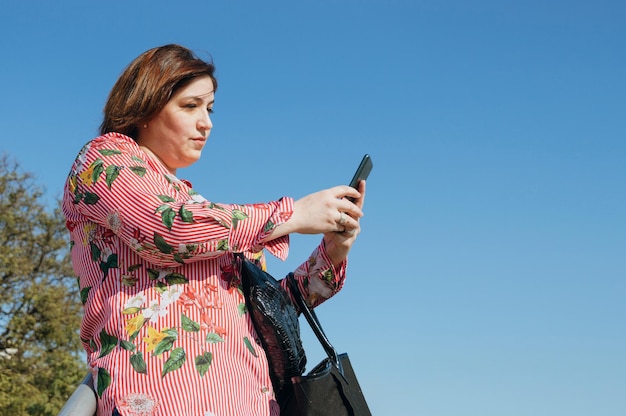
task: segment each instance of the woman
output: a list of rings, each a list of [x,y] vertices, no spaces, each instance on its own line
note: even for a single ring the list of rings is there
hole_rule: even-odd
[[[168,45],[145,51],[126,68],[114,86],[106,103],[100,136],[85,145],[74,162],[64,192],[63,207],[71,237],[73,265],[79,280],[84,311],[81,336],[94,379],[99,415],[173,415],[202,416],[279,415],[265,355],[257,339],[241,293],[238,267],[233,253],[242,253],[264,265],[263,248],[283,260],[287,255],[290,233],[323,234],[322,242],[294,273],[310,304],[316,306],[338,292],[344,283],[347,255],[359,232],[365,186],[363,181],[359,192],[345,185],[319,191],[296,201],[287,197],[268,203],[244,205],[212,203],[195,191],[189,182],[176,177],[177,170],[198,161],[212,128],[211,115],[217,85],[212,64],[202,61],[185,47]]]

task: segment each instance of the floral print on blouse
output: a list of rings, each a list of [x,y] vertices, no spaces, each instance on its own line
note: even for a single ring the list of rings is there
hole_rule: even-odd
[[[80,334],[94,378],[99,415],[120,414],[126,416],[150,415],[221,416],[279,416],[279,411],[270,379],[267,360],[247,312],[240,284],[239,267],[232,252],[241,252],[254,261],[265,264],[263,248],[280,258],[286,258],[289,242],[287,236],[263,243],[263,239],[278,225],[288,220],[292,213],[293,200],[287,197],[268,203],[240,205],[210,202],[193,189],[190,183],[173,176],[159,163],[146,154],[130,137],[110,132],[91,141],[81,150],[72,167],[64,190],[63,209],[70,234],[72,263],[79,283],[84,312]],[[334,268],[322,243],[294,273],[301,289],[313,306],[317,305],[341,290],[345,276],[345,261],[339,269]]]

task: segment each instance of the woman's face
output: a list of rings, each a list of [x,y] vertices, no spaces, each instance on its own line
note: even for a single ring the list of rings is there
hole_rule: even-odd
[[[178,90],[161,111],[148,121],[146,125],[140,126],[137,142],[143,149],[163,163],[170,173],[175,174],[177,168],[186,167],[199,160],[203,148],[209,136],[212,125],[210,117],[214,101],[214,89],[211,77],[206,76],[196,78],[184,87]]]

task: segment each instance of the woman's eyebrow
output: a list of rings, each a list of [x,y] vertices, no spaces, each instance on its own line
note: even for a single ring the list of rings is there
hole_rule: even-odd
[[[198,102],[205,102],[204,97],[211,95],[213,93],[207,93],[209,94],[205,94],[197,96],[193,95],[184,97],[180,97],[184,100],[192,100]],[[215,100],[214,97],[213,98],[209,103],[210,104],[214,103]]]

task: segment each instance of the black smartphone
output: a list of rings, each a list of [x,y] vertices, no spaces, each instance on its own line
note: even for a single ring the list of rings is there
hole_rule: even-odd
[[[369,154],[365,154],[362,159],[349,185],[354,188],[358,190],[358,187],[361,180],[366,180],[368,177],[373,167],[373,163],[371,158]],[[353,201],[353,198],[347,198],[352,201]]]

